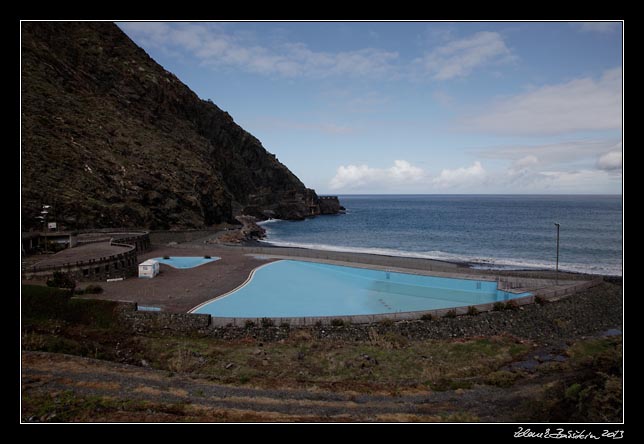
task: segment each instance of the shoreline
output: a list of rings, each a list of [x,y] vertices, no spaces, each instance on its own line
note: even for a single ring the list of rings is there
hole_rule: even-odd
[[[440,259],[381,253],[312,248],[300,246],[286,246],[275,244],[265,240],[247,240],[238,245],[221,245],[232,248],[251,248],[275,250],[275,254],[284,253],[303,252],[307,257],[309,252],[319,255],[336,255],[349,256],[356,259],[374,257],[396,261],[410,262],[409,261],[428,263],[430,271],[433,267],[438,268],[442,266],[454,269],[466,270],[475,274],[494,274],[511,275],[515,273],[528,274],[554,278],[556,274],[555,270],[546,268],[508,265],[498,265],[480,262]],[[623,279],[623,275],[599,273],[587,273],[560,269],[558,275],[562,277],[602,277],[614,280]]]

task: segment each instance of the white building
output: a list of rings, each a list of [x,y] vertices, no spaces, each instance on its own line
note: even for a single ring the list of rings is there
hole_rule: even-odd
[[[153,259],[149,259],[139,264],[139,278],[153,278],[159,274],[159,262]]]

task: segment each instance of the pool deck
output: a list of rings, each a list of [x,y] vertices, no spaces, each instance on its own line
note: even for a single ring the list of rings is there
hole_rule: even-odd
[[[168,312],[187,312],[196,306],[233,290],[246,281],[252,270],[263,264],[282,259],[293,259],[414,274],[484,280],[501,280],[501,286],[512,292],[522,292],[548,288],[564,289],[579,281],[582,276],[560,273],[559,285],[555,287],[554,272],[503,272],[475,270],[455,264],[440,261],[412,258],[393,257],[355,253],[309,250],[265,246],[227,247],[193,242],[171,246],[156,246],[137,257],[140,263],[147,259],[162,256],[219,256],[220,260],[189,269],[177,269],[161,263],[159,275],[152,279],[131,278],[121,281],[112,282],[98,281],[93,283],[101,286],[104,290],[103,294],[82,296],[90,298],[136,302],[141,305],[156,307]],[[79,284],[81,288],[93,282]]]
[[[156,307],[169,312],[186,312],[195,306],[219,295],[233,290],[246,280],[252,270],[263,264],[274,260],[260,260],[230,251],[224,251],[216,248],[198,249],[179,249],[168,247],[158,247],[138,256],[139,263],[150,258],[162,256],[202,256],[206,255],[222,257],[221,259],[192,268],[179,269],[160,263],[160,274],[151,280],[136,277],[114,282],[95,282],[104,289],[103,294],[83,297],[136,302],[142,305]]]

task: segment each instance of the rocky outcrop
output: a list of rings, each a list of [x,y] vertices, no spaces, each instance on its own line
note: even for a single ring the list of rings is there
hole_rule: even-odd
[[[336,214],[343,213],[347,210],[342,206],[341,206],[340,202],[337,196],[320,196],[319,201],[320,214]]]
[[[220,232],[214,237],[208,240],[206,243],[215,244],[239,244],[248,241],[252,241],[264,239],[266,236],[266,230],[258,224],[256,217],[244,215],[245,216],[237,216],[236,219],[241,225],[241,227],[227,230]]]
[[[22,22],[21,27],[22,57],[22,229],[41,227],[37,219],[43,204],[52,205],[49,217],[70,228],[88,228],[108,226],[141,227],[156,229],[205,227],[224,222],[235,223],[235,216],[246,214],[260,218],[300,219],[323,213],[314,190],[309,189],[253,136],[235,123],[232,117],[209,100],[202,100],[175,76],[161,67],[136,45],[115,24],[104,22]]]

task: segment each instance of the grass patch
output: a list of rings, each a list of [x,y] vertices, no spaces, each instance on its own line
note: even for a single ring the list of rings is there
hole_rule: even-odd
[[[69,389],[60,393],[23,395],[22,400],[22,419],[26,422],[82,422],[101,421],[101,418],[120,417],[125,413],[146,419],[163,418],[169,415],[173,417],[183,417],[189,414],[192,409],[185,403],[155,403],[148,401],[116,399],[110,397],[90,396],[79,396]]]
[[[96,415],[121,410],[139,410],[145,408],[145,402],[114,400],[97,396],[78,396],[71,389],[58,393],[23,396],[22,401],[23,417],[25,421],[52,422],[66,422],[87,420]]]
[[[618,422],[623,420],[623,412],[622,397],[623,393],[622,376],[622,346],[621,337],[610,337],[578,341],[566,350],[571,359],[565,363],[559,363],[557,374],[563,375],[545,389],[539,398],[524,402],[517,412],[524,420],[529,419],[538,422]]]
[[[515,353],[527,351],[528,347],[505,338],[463,341],[435,340],[412,341],[397,332],[377,333],[375,327],[369,341],[348,342],[339,340],[316,339],[305,329],[292,330],[289,338],[282,342],[264,342],[260,348],[258,340],[217,340],[209,338],[181,337],[138,337],[133,345],[139,354],[154,368],[180,373],[198,373],[221,383],[244,384],[251,382],[258,387],[273,388],[277,386],[298,388],[321,387],[362,392],[377,390],[424,389],[428,386],[441,385],[447,389],[470,388],[472,383],[468,378],[476,378],[487,374],[512,361]]]
[[[473,380],[456,379],[440,378],[434,382],[430,383],[430,388],[435,391],[443,391],[463,389],[470,389],[473,385]]]
[[[515,372],[501,370],[488,374],[483,380],[486,384],[504,388],[513,386],[514,382],[522,376]]]
[[[597,338],[592,340],[579,341],[572,345],[568,350],[568,354],[574,362],[583,362],[594,359],[603,354],[612,352],[616,347],[617,341],[613,338]]]

